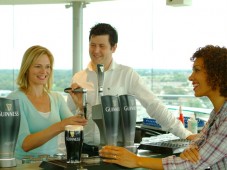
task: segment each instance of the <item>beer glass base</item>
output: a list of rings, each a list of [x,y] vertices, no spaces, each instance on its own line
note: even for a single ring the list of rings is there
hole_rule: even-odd
[[[83,167],[81,162],[77,160],[73,161],[75,160],[69,160],[71,161],[66,161],[67,164],[79,164],[79,168],[78,166],[76,170],[89,170]]]
[[[70,160],[65,162],[69,164],[71,163],[72,164],[76,164],[81,163],[77,160]]]
[[[5,167],[5,168],[9,167],[13,167],[17,166],[16,161],[16,159],[14,158],[9,158],[7,159],[0,159],[0,168]]]
[[[77,168],[77,170],[89,170],[83,167],[79,167],[81,168]]]

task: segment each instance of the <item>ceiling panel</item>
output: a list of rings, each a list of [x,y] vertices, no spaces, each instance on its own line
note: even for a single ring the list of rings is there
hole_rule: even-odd
[[[82,2],[88,2],[86,3],[92,2],[107,1],[114,1],[112,0],[0,0],[0,5],[12,5],[27,4],[49,4],[64,3],[68,3],[77,1]]]

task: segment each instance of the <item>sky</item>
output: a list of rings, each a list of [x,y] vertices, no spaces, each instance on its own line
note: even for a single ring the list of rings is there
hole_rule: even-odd
[[[119,36],[119,41],[117,50],[114,57],[117,62],[128,65],[134,68],[152,68],[191,69],[190,57],[197,48],[209,44],[227,46],[227,22],[225,22],[227,18],[227,12],[226,8],[227,4],[226,0],[213,0],[197,0],[192,1],[192,6],[187,6],[177,7],[167,6],[165,0],[130,0],[130,4],[128,0],[99,2],[87,4],[84,9],[83,34],[83,52],[84,60],[83,67],[85,68],[89,62],[88,45],[88,36],[90,28],[95,24],[99,22],[106,22],[111,24],[117,29]],[[71,69],[72,65],[72,8],[65,8],[65,4],[59,4],[57,5],[30,5],[8,6],[0,6],[0,19],[1,23],[0,32],[0,69],[15,68],[19,68],[23,54],[28,47],[38,44],[48,47],[55,56],[55,69]]]

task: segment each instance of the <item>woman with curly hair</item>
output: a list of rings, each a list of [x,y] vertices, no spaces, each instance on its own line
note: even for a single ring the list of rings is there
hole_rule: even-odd
[[[139,167],[155,169],[170,169],[168,170],[181,169],[206,169],[208,168],[216,170],[220,170],[227,169],[227,100],[226,102],[227,94],[227,49],[224,47],[210,45],[198,49],[191,58],[191,61],[194,62],[193,67],[193,71],[189,78],[192,83],[195,96],[198,97],[207,96],[212,103],[214,108],[211,113],[208,121],[202,130],[193,141],[192,141],[187,149],[181,153],[180,157],[175,156],[171,156],[164,158],[147,158],[138,156],[121,147],[109,146],[105,146],[100,151],[100,155],[104,158],[104,162],[113,163],[132,168],[135,167]],[[193,152],[196,157],[193,158]]]

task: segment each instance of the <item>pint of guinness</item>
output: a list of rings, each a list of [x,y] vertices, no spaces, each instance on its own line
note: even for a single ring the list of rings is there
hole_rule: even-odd
[[[65,141],[67,156],[67,163],[80,163],[81,159],[81,155],[83,142],[83,126],[79,125],[68,125],[66,126],[65,127]]]

